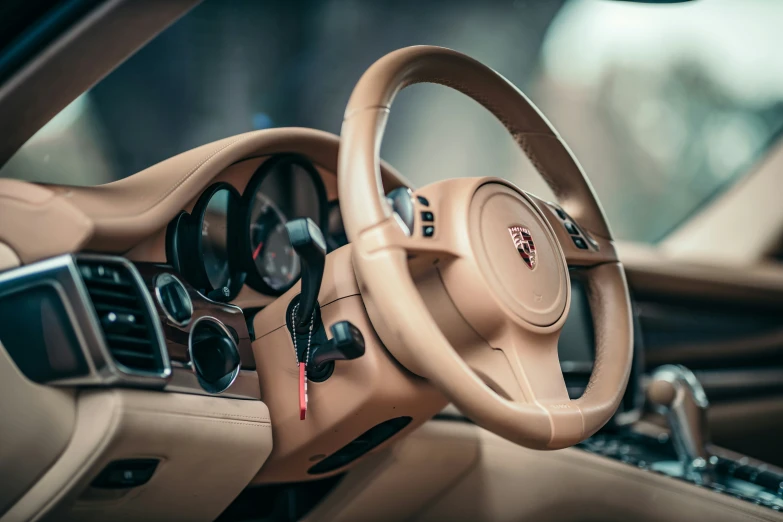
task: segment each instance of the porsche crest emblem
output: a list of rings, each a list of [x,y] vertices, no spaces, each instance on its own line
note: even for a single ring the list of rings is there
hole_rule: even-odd
[[[530,231],[526,227],[520,226],[512,226],[508,229],[514,244],[527,267],[532,270],[536,267],[537,257],[536,248]]]

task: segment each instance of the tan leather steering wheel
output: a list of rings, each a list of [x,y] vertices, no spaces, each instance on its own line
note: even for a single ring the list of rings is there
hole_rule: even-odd
[[[441,47],[417,46],[390,53],[371,66],[356,85],[345,112],[339,156],[338,179],[343,219],[353,250],[354,267],[371,321],[389,351],[409,370],[430,380],[465,414],[482,427],[525,446],[544,450],[568,447],[592,435],[612,417],[626,388],[632,362],[632,326],[629,296],[622,267],[618,261],[604,213],[580,167],[551,125],[522,93],[498,73],[465,55]],[[552,206],[499,178],[449,179],[417,190],[414,196],[423,196],[428,204],[413,196],[416,225],[408,231],[385,197],[381,181],[379,151],[392,101],[403,87],[424,81],[452,87],[479,102],[500,120],[556,194],[562,209]],[[569,267],[576,267],[586,283],[594,325],[596,352],[593,372],[584,395],[570,401],[558,360],[557,343],[571,303]],[[422,283],[416,275],[434,266],[437,282]],[[437,305],[428,307],[421,292],[438,297]],[[421,212],[433,212],[434,223],[423,222]],[[434,226],[432,235],[425,234],[425,226]],[[576,234],[565,228],[575,222]]]

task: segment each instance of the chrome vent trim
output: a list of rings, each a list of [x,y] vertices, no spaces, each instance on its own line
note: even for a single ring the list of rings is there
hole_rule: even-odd
[[[162,328],[152,299],[136,267],[123,257],[87,254],[71,255],[66,254],[13,269],[0,273],[0,297],[40,286],[47,286],[55,289],[74,329],[78,344],[88,366],[89,374],[47,381],[48,385],[67,386],[106,386],[121,385],[163,389],[171,379],[172,369]],[[113,335],[106,336],[90,292],[90,286],[84,278],[79,266],[96,263],[110,265],[121,270],[126,276],[127,287],[137,292],[137,309],[144,317],[148,335],[149,345],[155,363],[151,368],[145,369],[124,364],[130,360],[114,359],[121,345]],[[109,287],[101,294],[105,297],[112,291]],[[96,296],[102,292],[93,289],[92,295]]]
[[[94,312],[105,346],[117,368],[122,373],[133,376],[165,378],[172,373],[158,318],[148,292],[133,265],[123,259],[104,256],[77,256],[76,264]]]

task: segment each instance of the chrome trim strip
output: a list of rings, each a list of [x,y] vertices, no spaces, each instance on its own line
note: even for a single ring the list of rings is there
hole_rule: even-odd
[[[241,314],[244,313],[241,307],[231,303],[227,302],[219,302],[211,299],[197,290],[195,291],[205,300],[209,303],[221,306],[222,307],[227,307],[235,310]]]
[[[127,384],[163,388],[171,374],[171,366],[161,325],[150,295],[135,266],[122,257],[88,254],[75,256],[66,254],[0,273],[0,297],[23,291],[29,288],[42,285],[54,288],[60,298],[73,328],[88,367],[88,375],[49,381],[50,385],[67,386]],[[128,269],[142,296],[142,303],[151,319],[150,323],[157,343],[163,367],[162,372],[145,372],[129,369],[115,362],[109,351],[85,284],[76,263],[80,259],[121,265]]]
[[[229,388],[217,395],[204,390],[201,386],[196,375],[191,369],[174,366],[172,377],[164,390],[166,392],[171,392],[191,394],[221,398],[239,399],[248,400],[261,400],[259,380],[258,375],[255,370],[240,370]]]
[[[10,270],[0,274],[0,299],[39,286],[50,286],[56,291],[71,324],[88,368],[87,375],[51,381],[51,384],[73,385],[101,383],[101,372],[104,368],[104,361],[93,357],[90,348],[98,345],[103,337],[95,331],[90,323],[91,311],[89,304],[82,299],[77,281],[73,276],[73,258],[69,255],[63,255],[29,265]]]
[[[191,361],[184,362],[176,360],[171,360],[172,369],[176,369],[177,368],[191,370],[193,369],[193,365]]]
[[[192,324],[188,337],[188,352],[191,369],[201,387],[205,391],[211,395],[216,395],[221,394],[230,388],[236,379],[241,367],[241,361],[237,344],[233,336],[226,326],[219,320],[211,316],[201,316]],[[193,336],[196,326],[202,322],[211,322],[219,327],[230,341],[240,362],[233,371],[229,383],[223,388],[215,391],[211,391],[212,384],[203,381],[201,377],[196,370],[192,350],[193,340]]]
[[[194,312],[193,303],[183,283],[175,276],[169,272],[160,272],[154,276],[152,283],[156,300],[167,319],[173,324],[182,327],[186,326],[191,320]],[[187,320],[181,322],[175,319],[164,304],[160,290],[161,287],[169,283],[176,283],[182,290],[186,299],[189,312]],[[164,279],[169,279],[166,281],[161,281]]]

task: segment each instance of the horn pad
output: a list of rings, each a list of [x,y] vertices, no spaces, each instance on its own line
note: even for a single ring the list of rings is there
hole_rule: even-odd
[[[537,326],[548,326],[557,322],[564,312],[568,294],[567,268],[564,256],[549,224],[532,202],[525,195],[502,183],[487,183],[477,189],[471,202],[469,213],[470,240],[477,265],[492,292],[512,314],[527,323]]]

